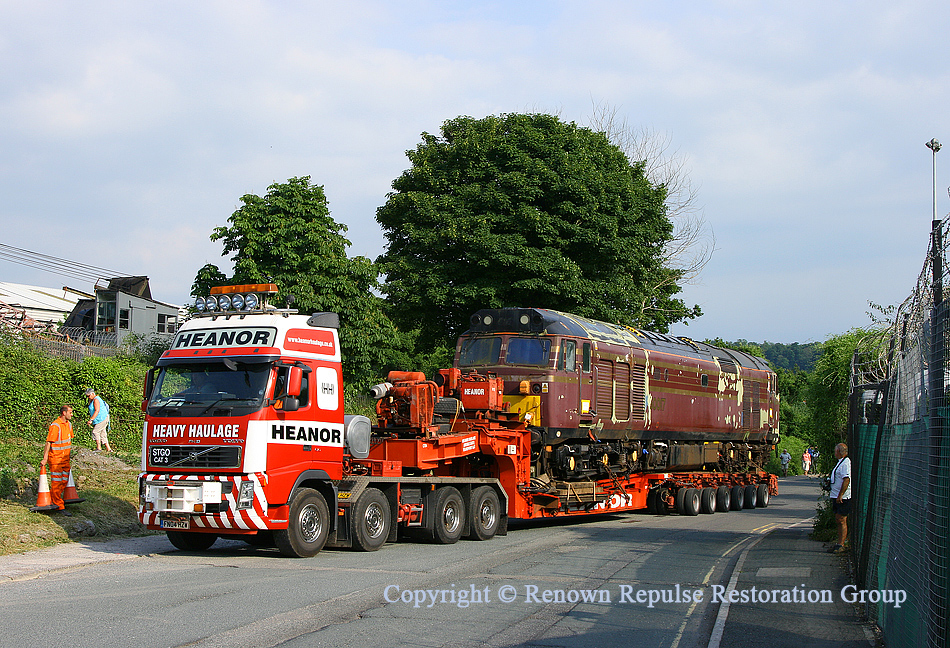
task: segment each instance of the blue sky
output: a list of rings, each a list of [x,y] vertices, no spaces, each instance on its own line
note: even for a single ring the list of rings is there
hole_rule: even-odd
[[[270,184],[306,174],[325,187],[334,219],[349,226],[350,254],[375,258],[385,247],[375,216],[394,180],[409,165],[404,153],[449,118],[514,112],[551,112],[585,125],[597,106],[609,106],[630,124],[662,135],[697,191],[696,204],[715,238],[716,251],[700,276],[683,290],[685,301],[700,304],[706,315],[672,332],[683,335],[773,342],[816,341],[867,323],[867,303],[895,304],[907,297],[923,264],[932,213],[931,154],[924,144],[933,137],[950,141],[946,116],[950,98],[950,74],[944,41],[950,25],[947,6],[939,2],[791,3],[752,2],[290,2],[0,2],[0,201],[1,243],[150,278],[155,298],[184,304],[197,269],[206,263],[228,264],[208,235],[239,206],[242,194],[264,194]],[[90,289],[82,282],[0,260],[0,281]],[[938,215],[948,213],[949,149],[937,155]]]

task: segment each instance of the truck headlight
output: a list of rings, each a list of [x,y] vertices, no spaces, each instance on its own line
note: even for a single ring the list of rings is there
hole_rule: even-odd
[[[254,482],[249,480],[241,482],[237,503],[237,509],[248,509],[253,506],[254,494]]]

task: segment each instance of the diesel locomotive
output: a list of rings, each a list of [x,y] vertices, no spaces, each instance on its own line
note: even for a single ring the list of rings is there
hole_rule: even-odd
[[[531,308],[482,309],[471,317],[470,327],[458,340],[454,366],[461,371],[503,378],[503,407],[519,416],[531,430],[532,482],[540,487],[552,481],[579,481],[603,479],[639,472],[679,471],[739,473],[762,470],[779,438],[779,399],[775,375],[763,358],[681,337],[644,331],[550,310]]]

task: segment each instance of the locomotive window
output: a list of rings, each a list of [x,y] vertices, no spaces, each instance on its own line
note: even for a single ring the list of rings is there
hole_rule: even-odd
[[[707,387],[708,385],[708,375],[703,374],[701,379],[701,383],[703,387]]]
[[[583,352],[582,367],[584,372],[591,372],[591,343],[583,343]]]
[[[561,347],[561,352],[558,363],[558,370],[576,371],[576,342],[572,340],[563,340]]]
[[[525,365],[546,366],[548,362],[551,343],[549,339],[513,337],[508,340],[508,348],[507,352],[506,363],[512,365]]]
[[[493,365],[498,364],[499,355],[501,344],[501,338],[493,336],[468,339],[463,345],[459,359],[459,366],[488,365]]]

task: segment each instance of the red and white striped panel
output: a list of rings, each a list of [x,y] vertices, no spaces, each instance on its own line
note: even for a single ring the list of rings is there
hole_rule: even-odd
[[[219,477],[178,474],[174,475],[162,474],[149,474],[145,476],[146,482],[190,481],[217,481],[233,483],[233,488],[223,496],[228,501],[228,510],[214,514],[191,514],[192,528],[231,530],[229,529],[262,530],[268,528],[264,518],[267,505],[265,495],[260,483],[254,475],[224,476]],[[252,508],[237,510],[237,500],[242,482],[250,480],[254,483],[254,499]],[[155,511],[145,511],[139,510],[139,521],[148,526],[160,527],[159,513]]]

